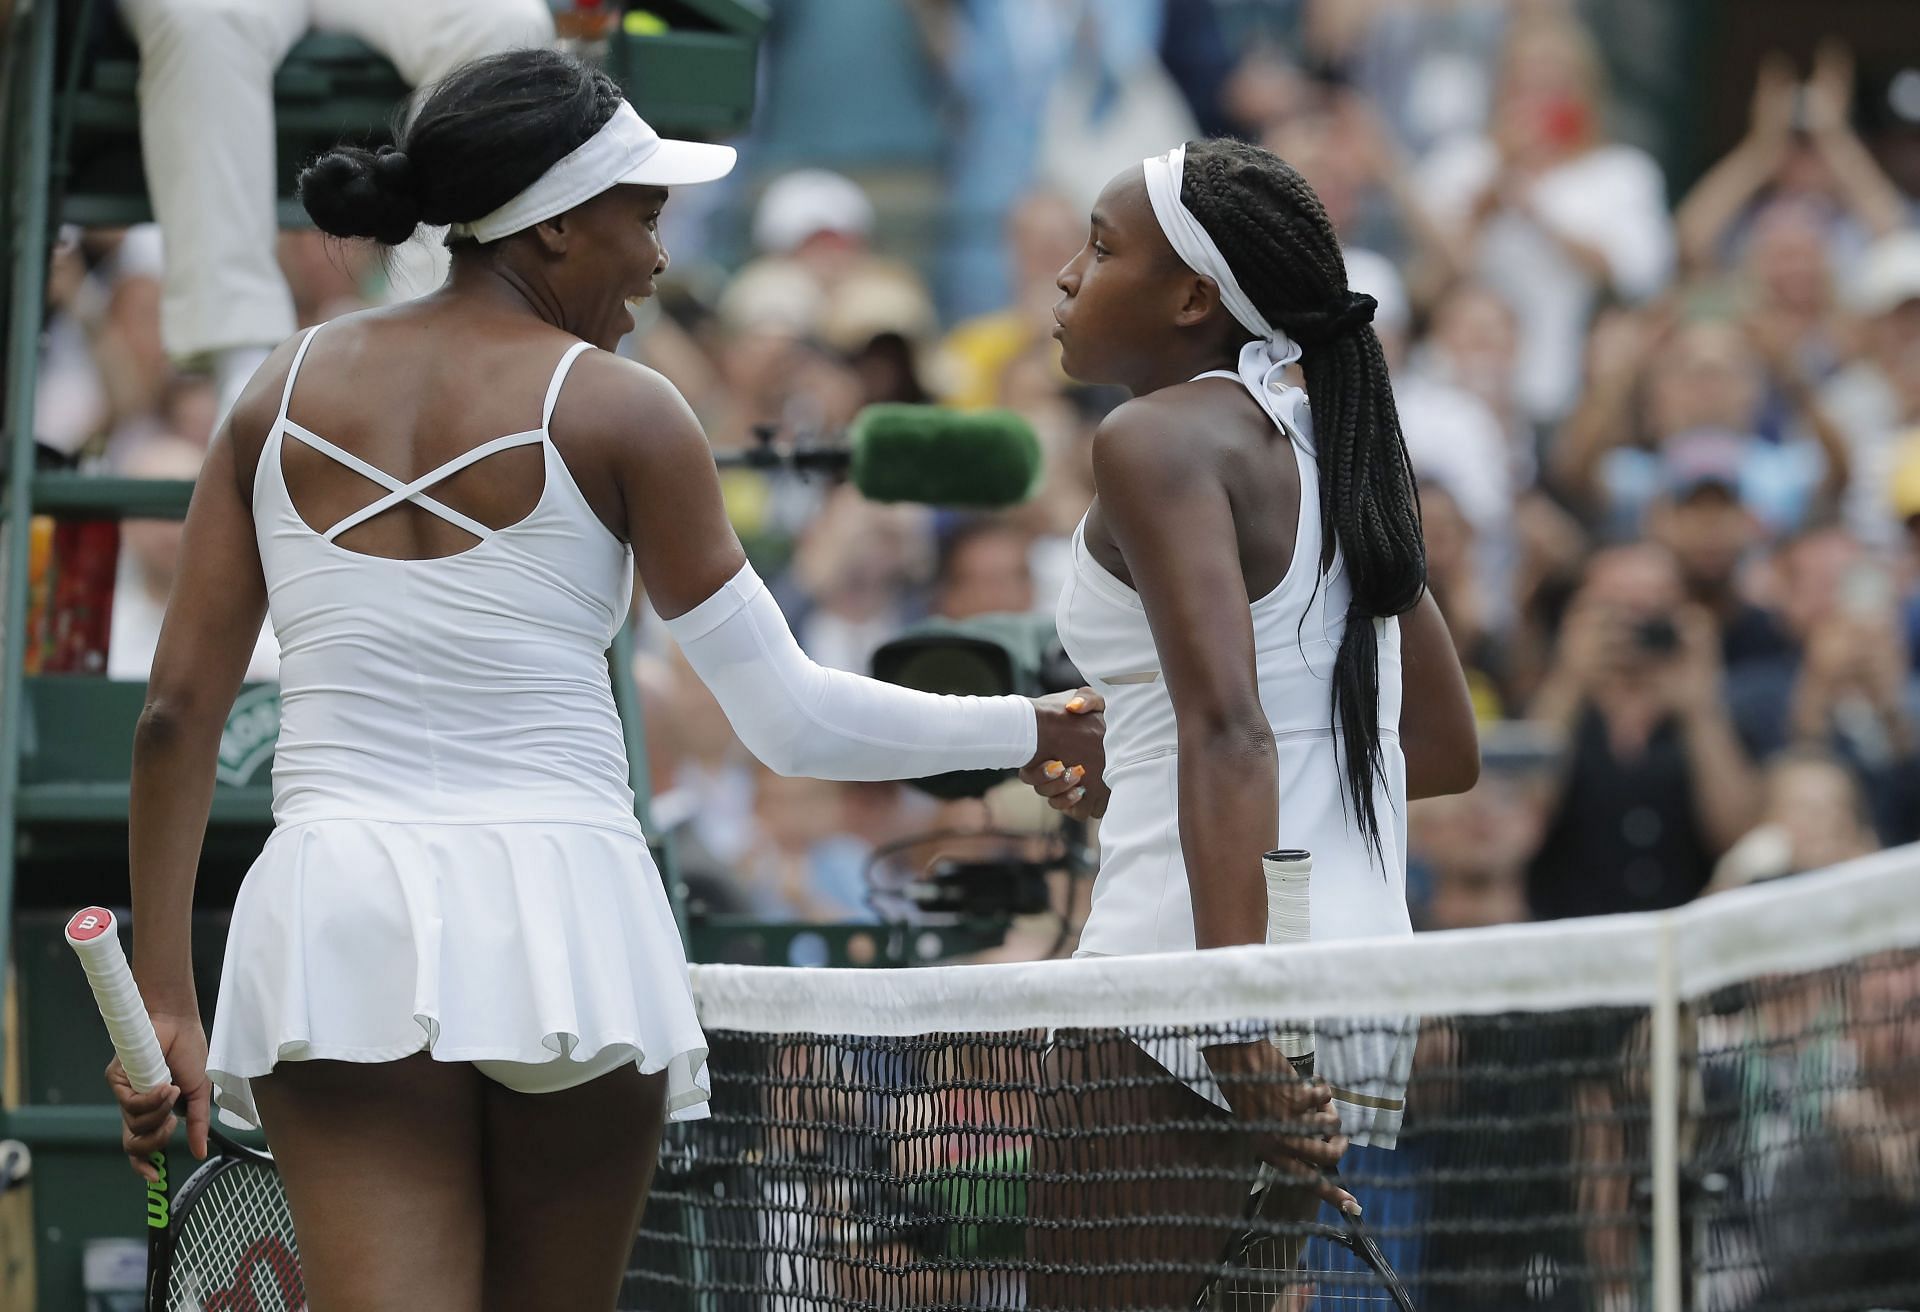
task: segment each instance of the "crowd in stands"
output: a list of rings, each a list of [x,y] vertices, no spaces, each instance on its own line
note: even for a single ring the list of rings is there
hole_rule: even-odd
[[[1003,0],[773,6],[758,112],[735,180],[675,198],[664,221],[674,267],[624,348],[682,389],[720,451],[741,448],[768,425],[790,440],[832,440],[862,405],[885,400],[1011,407],[1042,439],[1047,475],[1032,503],[990,518],[874,504],[818,478],[732,470],[724,480],[735,524],[813,658],[853,670],[912,619],[1051,609],[1092,484],[1090,446],[1116,396],[1066,379],[1050,336],[1055,274],[1084,242],[1089,198],[1114,171],[1190,136],[1229,132],[1268,146],[1305,172],[1344,238],[1351,283],[1373,296],[1421,492],[1432,585],[1471,678],[1489,761],[1478,788],[1412,809],[1410,890],[1420,925],[1446,927],[1662,907],[1920,838],[1920,219],[1888,132],[1863,140],[1853,57],[1841,46],[1759,67],[1744,136],[1698,177],[1676,187],[1629,95],[1615,93],[1587,5],[1551,0],[1097,0]],[[846,921],[874,916],[870,865],[921,866],[937,851],[994,850],[994,838],[911,841],[931,832],[1036,828],[1048,815],[1018,790],[944,803],[903,786],[783,780],[757,766],[642,604],[635,679],[647,712],[656,824],[671,830],[696,905],[776,919]],[[63,232],[54,252],[35,426],[50,459],[124,476],[190,477],[220,417],[220,382],[161,338],[169,239],[150,227]],[[288,230],[277,249],[295,321],[310,325],[396,296],[396,274],[367,250]],[[178,526],[134,523],[124,533],[108,661],[114,677],[143,678],[168,585]],[[253,674],[273,676],[272,638],[264,634]]]

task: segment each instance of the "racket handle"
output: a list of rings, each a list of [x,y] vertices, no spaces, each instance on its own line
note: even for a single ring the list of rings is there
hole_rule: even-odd
[[[79,957],[117,1053],[135,1090],[141,1092],[169,1083],[170,1074],[153,1027],[123,951],[112,912],[102,907],[87,907],[74,915],[66,928],[66,939]]]
[[[1296,944],[1308,942],[1311,936],[1310,891],[1312,868],[1312,855],[1302,849],[1271,851],[1262,858],[1268,897],[1267,944]],[[1315,1039],[1311,1029],[1278,1031],[1270,1040],[1304,1078],[1313,1073]]]

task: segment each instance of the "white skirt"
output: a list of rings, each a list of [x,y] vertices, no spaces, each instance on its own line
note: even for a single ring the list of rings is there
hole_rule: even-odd
[[[397,822],[331,818],[276,828],[244,881],[234,904],[207,1065],[223,1120],[258,1125],[249,1082],[287,1060],[389,1061],[424,1051],[445,1062],[587,1063],[604,1053],[626,1052],[643,1073],[668,1073],[667,1114],[678,1121],[707,1115],[706,1041],[696,1017],[682,944],[652,857],[637,830],[577,821]]]

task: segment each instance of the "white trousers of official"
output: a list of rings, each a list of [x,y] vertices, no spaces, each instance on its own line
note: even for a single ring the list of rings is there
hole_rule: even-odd
[[[275,345],[296,331],[292,299],[276,259],[277,239],[273,76],[289,49],[309,28],[354,36],[386,56],[411,86],[432,82],[473,58],[509,49],[552,44],[554,27],[546,0],[121,0],[121,10],[140,47],[140,129],[147,184],[165,246],[162,334],[168,353],[178,360],[225,348]],[[445,252],[424,231],[397,254],[415,293],[436,285],[445,272]]]

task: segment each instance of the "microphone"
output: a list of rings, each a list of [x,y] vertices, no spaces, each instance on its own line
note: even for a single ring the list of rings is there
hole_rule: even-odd
[[[1032,496],[1042,473],[1039,442],[1028,422],[1010,410],[958,411],[930,405],[882,404],[866,407],[856,415],[843,444],[775,446],[773,428],[757,429],[755,446],[743,451],[715,455],[721,468],[786,469],[848,475],[866,499],[883,503],[907,502],[962,509],[995,509],[1020,504]]]
[[[1022,504],[1034,494],[1042,471],[1040,446],[1029,422],[1007,410],[958,411],[935,406],[881,403],[864,408],[849,429],[852,481],[867,499],[881,503],[910,502],[957,508],[993,509]]]

